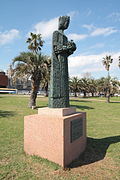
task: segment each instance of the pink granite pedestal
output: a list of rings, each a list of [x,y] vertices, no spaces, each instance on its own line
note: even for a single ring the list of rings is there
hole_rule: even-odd
[[[79,157],[80,154],[85,150],[86,142],[86,113],[84,112],[76,112],[76,108],[54,108],[56,109],[48,108],[39,108],[38,110],[38,114],[33,115],[25,116],[24,121],[24,149],[27,154],[41,156],[39,157],[45,158],[62,166],[62,167],[66,167],[68,165],[74,160]]]

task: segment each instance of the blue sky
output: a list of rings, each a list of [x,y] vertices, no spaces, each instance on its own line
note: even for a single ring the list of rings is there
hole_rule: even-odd
[[[44,41],[45,41],[44,46],[42,49],[43,54],[51,56],[51,42],[52,32],[57,29],[58,23],[58,17],[64,15],[68,15],[71,17],[70,26],[65,32],[69,39],[73,39],[77,46],[77,49],[73,55],[69,57],[69,72],[70,76],[78,76],[80,77],[84,75],[84,73],[89,72],[93,77],[98,78],[108,75],[106,71],[102,64],[102,58],[108,55],[112,55],[113,60],[113,64],[111,65],[110,72],[111,76],[116,77],[120,80],[120,70],[118,67],[118,56],[120,56],[120,0],[76,0],[72,1],[68,0],[59,0],[61,1],[53,0],[19,0],[6,0],[4,1],[0,1],[0,69],[7,70],[13,58],[23,51],[27,51],[27,47],[26,40],[30,32],[41,33]]]

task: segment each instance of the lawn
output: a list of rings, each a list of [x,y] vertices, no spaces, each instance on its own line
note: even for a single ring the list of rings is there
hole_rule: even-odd
[[[120,180],[120,97],[111,98],[111,103],[106,103],[104,98],[85,98],[71,98],[71,106],[76,106],[78,111],[83,111],[87,112],[87,135],[88,137],[86,150],[82,156],[78,159],[72,163],[68,169],[64,170],[59,166],[55,164],[41,158],[34,156],[30,156],[25,154],[23,148],[23,125],[24,115],[37,114],[37,109],[31,110],[33,109],[26,108],[29,100],[29,96],[4,95],[0,95],[0,180],[48,180],[46,179],[55,180]],[[40,107],[47,106],[48,100],[47,98],[39,97],[37,99],[37,105]]]

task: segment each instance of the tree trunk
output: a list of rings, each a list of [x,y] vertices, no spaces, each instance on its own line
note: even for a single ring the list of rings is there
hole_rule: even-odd
[[[108,95],[107,98],[107,103],[110,103],[110,95]]]
[[[46,95],[44,96],[48,97],[48,82],[45,88],[45,91]]]
[[[108,79],[107,92],[107,103],[110,103],[110,80],[109,69],[108,72]]]
[[[38,89],[39,91],[40,80],[36,80],[32,82],[32,89],[30,97],[30,101],[29,102],[28,107],[33,108],[36,106],[36,101],[37,95]]]
[[[77,92],[75,90],[74,94],[74,97],[77,97]]]
[[[111,94],[110,93],[110,88],[107,95],[107,103],[110,103],[110,98]]]
[[[86,92],[84,90],[83,95],[84,93],[84,99],[86,96]]]
[[[94,93],[92,91],[92,97],[94,97]]]
[[[45,97],[48,97],[48,90],[46,90],[45,93]]]
[[[37,92],[33,91],[31,93],[29,105],[27,105],[31,108],[34,108],[36,105]]]

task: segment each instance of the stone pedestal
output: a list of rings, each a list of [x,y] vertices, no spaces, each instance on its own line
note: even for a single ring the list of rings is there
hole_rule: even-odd
[[[66,167],[68,165],[74,160],[79,157],[80,154],[84,151],[86,144],[86,113],[84,112],[76,112],[75,108],[54,108],[56,109],[48,108],[39,108],[38,110],[38,114],[27,116],[25,116],[24,121],[24,149],[27,154],[41,156],[39,157],[45,158],[62,166],[62,167]]]

